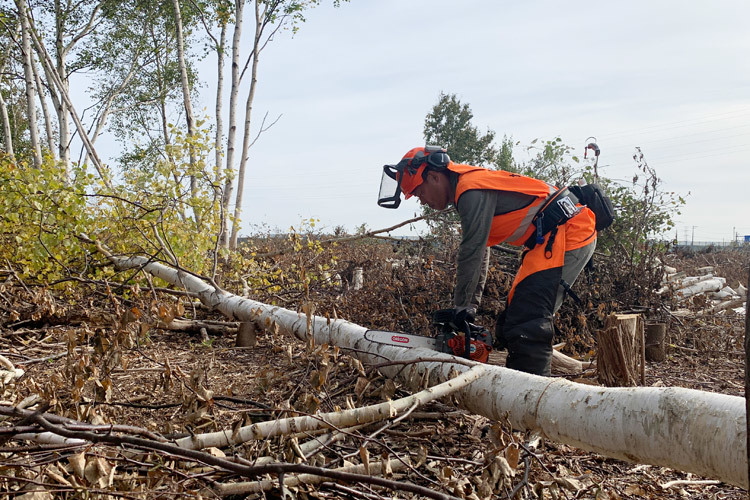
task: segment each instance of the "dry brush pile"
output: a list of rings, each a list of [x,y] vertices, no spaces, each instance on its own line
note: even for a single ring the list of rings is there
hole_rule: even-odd
[[[373,422],[266,434],[198,450],[182,445],[205,433],[221,431],[232,437],[242,435],[241,428],[271,426],[286,419],[374,406],[383,402],[405,400],[425,388],[418,383],[404,386],[382,376],[376,366],[364,366],[338,349],[303,344],[269,330],[252,349],[233,347],[238,324],[219,317],[180,291],[98,281],[55,289],[24,281],[7,268],[0,291],[0,350],[6,361],[3,380],[0,490],[17,498],[212,498],[220,496],[282,498],[690,498],[742,498],[743,491],[659,467],[622,463],[514,431],[506,422],[489,420],[452,407],[450,396],[417,405],[408,400],[408,409]],[[253,245],[259,265],[233,282],[226,273],[224,288],[250,292],[255,300],[347,319],[367,327],[430,334],[429,311],[450,306],[454,254],[430,242],[411,243],[386,240],[317,245],[269,238]],[[558,325],[574,350],[593,350],[595,321],[626,298],[606,301],[606,310],[592,304],[594,295],[617,281],[591,275],[575,287],[589,307],[566,306]],[[518,256],[496,251],[480,320],[489,326],[508,290]],[[695,365],[714,348],[693,343],[680,346],[693,351],[674,350],[666,366],[685,377],[684,367]],[[654,367],[652,382],[669,381],[665,367]],[[357,268],[363,269],[362,287],[354,290]],[[704,389],[736,393],[736,387],[713,386]],[[586,332],[575,332],[581,324],[590,325]]]

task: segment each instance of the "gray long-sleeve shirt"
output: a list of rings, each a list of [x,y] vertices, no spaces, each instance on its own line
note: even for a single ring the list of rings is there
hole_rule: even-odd
[[[523,208],[533,202],[533,196],[511,191],[487,190],[468,190],[462,194],[456,207],[460,217],[462,232],[462,239],[458,251],[456,284],[454,292],[454,305],[458,310],[467,309],[475,309],[479,304],[486,279],[490,253],[487,244],[494,216]],[[451,175],[451,184],[454,194],[458,179],[458,175]]]

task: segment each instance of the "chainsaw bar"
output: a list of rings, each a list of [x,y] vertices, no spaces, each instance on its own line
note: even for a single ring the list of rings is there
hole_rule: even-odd
[[[405,334],[403,333],[377,330],[367,330],[364,335],[365,339],[375,343],[407,348],[421,347],[433,350],[438,350],[437,342],[435,338]]]

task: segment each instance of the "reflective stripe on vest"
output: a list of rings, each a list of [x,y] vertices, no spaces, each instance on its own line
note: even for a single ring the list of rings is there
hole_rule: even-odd
[[[504,241],[512,245],[521,246],[533,232],[534,228],[531,222],[545,200],[556,188],[543,181],[521,175],[500,170],[493,170],[467,165],[451,163],[447,166],[449,170],[459,174],[454,204],[457,206],[461,195],[466,191],[479,189],[515,192],[529,195],[535,198],[530,204],[520,209],[494,216],[489,237],[487,243],[488,247]]]

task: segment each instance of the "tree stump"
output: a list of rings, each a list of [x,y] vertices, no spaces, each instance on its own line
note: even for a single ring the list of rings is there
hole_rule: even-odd
[[[239,327],[235,343],[236,347],[254,347],[257,343],[257,335],[258,329],[254,322],[242,322]]]
[[[666,323],[651,323],[645,325],[645,357],[647,361],[656,362],[660,362],[665,360],[666,356],[665,346],[666,328]]]
[[[604,330],[598,332],[597,378],[601,384],[612,387],[621,386],[637,386],[639,378],[645,384],[644,340],[643,336],[644,328],[641,316],[637,314],[611,314],[606,321]]]

